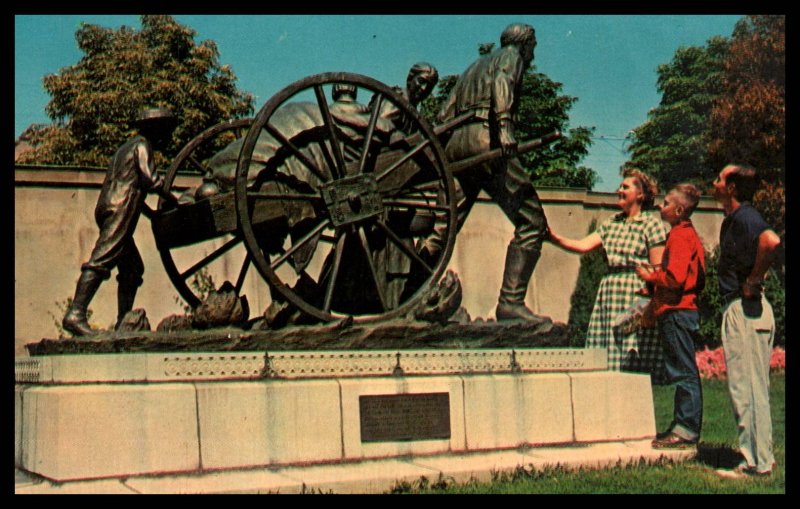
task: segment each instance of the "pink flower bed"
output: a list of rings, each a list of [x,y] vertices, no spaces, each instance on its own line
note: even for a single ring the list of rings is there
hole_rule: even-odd
[[[704,379],[726,379],[726,368],[723,348],[721,346],[711,351],[706,346],[703,350],[696,352],[696,361],[700,373],[700,377]],[[785,371],[785,349],[776,346],[773,350],[770,361],[770,371],[781,372]]]

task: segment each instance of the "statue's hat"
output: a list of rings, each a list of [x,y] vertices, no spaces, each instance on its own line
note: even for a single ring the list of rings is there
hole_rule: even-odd
[[[140,110],[134,122],[139,127],[146,125],[173,125],[178,121],[170,110],[166,108],[146,108],[141,110]]]

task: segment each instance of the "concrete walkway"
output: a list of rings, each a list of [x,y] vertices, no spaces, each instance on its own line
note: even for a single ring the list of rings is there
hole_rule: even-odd
[[[464,483],[474,479],[480,482],[490,482],[494,473],[513,471],[519,467],[542,469],[548,466],[560,465],[570,468],[600,468],[637,462],[643,459],[651,463],[662,457],[678,462],[692,458],[696,453],[695,449],[681,450],[653,450],[648,439],[635,441],[590,444],[479,453],[438,455],[400,459],[372,460],[354,463],[268,469],[254,469],[197,474],[146,476],[56,483],[15,470],[15,494],[201,494],[224,493],[342,493],[354,494],[387,493],[400,482],[414,483],[423,477],[434,483],[441,477],[451,482]]]

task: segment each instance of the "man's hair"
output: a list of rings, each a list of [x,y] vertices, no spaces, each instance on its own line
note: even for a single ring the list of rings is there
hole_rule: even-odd
[[[735,163],[727,165],[734,168],[726,177],[726,184],[731,183],[735,184],[734,196],[738,202],[748,202],[752,200],[759,183],[759,179],[756,171],[754,167],[748,164]]]
[[[338,101],[342,95],[347,95],[351,96],[355,100],[357,96],[357,88],[355,85],[347,83],[337,83],[333,85],[332,93],[333,101]]]
[[[684,206],[684,212],[681,219],[688,219],[692,214],[698,205],[701,193],[699,189],[695,185],[687,183],[682,183],[674,186],[670,192],[675,193],[683,206]]]
[[[637,168],[628,167],[623,170],[623,178],[632,178],[636,181],[637,187],[643,192],[643,200],[641,206],[643,210],[653,209],[655,197],[658,192],[657,184],[653,178]]]
[[[508,26],[503,32],[500,39],[502,48],[513,44],[522,44],[530,40],[531,41],[536,42],[535,31],[531,25],[520,23],[516,23]]]
[[[439,78],[438,71],[434,66],[426,62],[418,62],[413,65],[410,69],[407,78],[407,82],[409,82],[418,75],[422,74],[426,74],[430,76],[432,81],[434,85],[437,83]]]

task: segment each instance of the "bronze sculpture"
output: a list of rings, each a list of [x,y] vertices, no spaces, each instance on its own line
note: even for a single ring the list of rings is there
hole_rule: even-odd
[[[475,63],[461,77],[436,126],[430,126],[416,109],[438,83],[438,71],[423,61],[410,67],[405,87],[389,87],[371,78],[348,73],[325,73],[298,80],[272,96],[254,118],[226,121],[203,131],[178,153],[165,172],[160,199],[156,210],[145,207],[167,275],[193,310],[206,298],[188,284],[190,278],[219,259],[228,271],[237,245],[247,250],[230,279],[233,290],[239,296],[250,268],[258,271],[270,292],[272,302],[292,307],[311,322],[340,320],[377,321],[420,314],[420,305],[445,273],[458,231],[480,189],[487,189],[516,225],[497,313],[499,319],[522,318],[535,325],[549,321],[532,314],[524,305],[525,290],[539,253],[545,222],[539,201],[516,156],[560,137],[558,132],[516,145],[512,115],[517,107],[519,81],[534,56],[535,37],[529,25],[511,25],[503,35],[501,49]],[[120,214],[131,227],[119,229],[117,243],[98,241],[98,253],[106,243],[130,257],[116,256],[98,267],[85,263],[74,303],[63,320],[65,328],[77,335],[93,333],[86,322],[85,309],[100,284],[114,266],[120,266],[119,319],[131,308],[143,270],[131,236],[143,204],[144,191],[154,182],[142,176],[142,188]],[[200,170],[203,186],[181,192],[174,184],[178,172]],[[466,199],[459,205],[454,176],[458,175]],[[367,94],[365,104],[357,102],[358,93]],[[209,249],[198,260],[201,242]],[[501,98],[487,108],[487,97]],[[103,233],[106,218],[97,215]],[[178,255],[192,245],[189,257]]]
[[[153,108],[141,111],[135,122],[139,134],[126,142],[118,149],[109,166],[95,210],[95,217],[100,233],[89,260],[81,266],[81,275],[78,281],[74,297],[62,321],[63,328],[77,336],[86,336],[94,333],[87,321],[86,311],[89,304],[103,280],[109,279],[112,268],[118,268],[118,315],[115,329],[119,327],[126,313],[132,309],[134,300],[144,272],[143,262],[133,239],[133,234],[143,207],[147,192],[157,190],[161,183],[154,169],[153,148],[161,148],[167,143],[175,125],[175,117],[168,109]]]
[[[508,246],[502,285],[496,311],[497,320],[519,319],[536,323],[548,322],[549,318],[533,314],[524,304],[528,284],[540,255],[547,227],[545,215],[537,194],[517,155],[514,119],[519,103],[520,88],[524,74],[533,60],[536,41],[534,27],[524,24],[512,24],[502,32],[500,48],[474,62],[459,78],[438,116],[439,122],[445,122],[467,112],[475,112],[473,120],[455,130],[446,145],[445,152],[449,160],[458,161],[500,148],[504,157],[461,171],[456,177],[464,196],[458,206],[458,230],[462,226],[480,191],[485,190],[501,208],[515,227],[514,237]],[[434,234],[427,239],[421,254],[427,258],[436,257],[440,249],[440,235]]]

